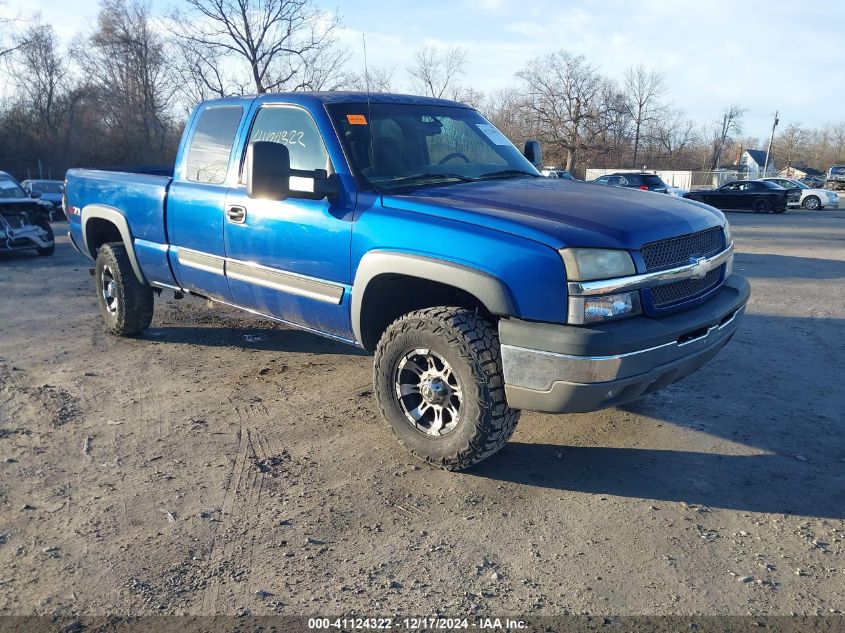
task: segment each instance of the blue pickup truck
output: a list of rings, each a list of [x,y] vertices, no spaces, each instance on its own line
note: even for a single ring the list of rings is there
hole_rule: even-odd
[[[93,261],[96,290],[107,331],[119,336],[136,336],[152,323],[154,296],[166,291],[201,296],[374,352],[374,391],[381,413],[401,444],[423,461],[451,470],[463,469],[497,452],[513,433],[521,410],[584,412],[627,402],[684,378],[714,356],[736,331],[750,293],[746,280],[732,272],[734,243],[723,213],[704,204],[659,194],[541,177],[541,146],[530,140],[522,153],[476,110],[457,102],[401,95],[353,93],[294,93],[220,99],[199,104],[186,126],[172,177],[80,170],[68,172],[65,201],[72,243]]]

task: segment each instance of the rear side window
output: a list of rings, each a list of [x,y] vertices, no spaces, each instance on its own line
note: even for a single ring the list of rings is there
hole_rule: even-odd
[[[206,109],[202,114],[191,141],[188,151],[185,178],[192,182],[212,184],[220,184],[225,181],[229,159],[234,145],[234,140],[243,112],[241,106],[223,106]]]
[[[310,114],[300,108],[267,106],[260,109],[255,118],[249,138],[249,142],[266,141],[285,144],[289,151],[291,168],[299,170],[328,169],[328,157],[322,137]]]

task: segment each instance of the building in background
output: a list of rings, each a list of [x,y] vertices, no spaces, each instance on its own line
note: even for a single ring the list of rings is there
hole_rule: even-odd
[[[742,152],[738,161],[735,165],[738,172],[745,174],[746,179],[753,179],[777,175],[777,170],[775,166],[773,155],[769,156],[768,168],[764,171],[764,167],[766,163],[766,150],[757,150],[747,149]]]
[[[825,173],[813,168],[805,166],[791,166],[781,170],[778,175],[784,178],[790,178],[801,179],[808,178],[818,179],[823,181],[825,178]]]

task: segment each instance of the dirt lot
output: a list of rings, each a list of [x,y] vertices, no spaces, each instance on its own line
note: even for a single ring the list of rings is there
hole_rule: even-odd
[[[141,340],[120,340],[103,334],[87,264],[62,238],[54,258],[0,255],[0,614],[335,614],[480,615],[559,614],[825,614],[845,609],[845,209],[772,215],[730,214],[739,250],[736,268],[752,280],[753,296],[744,325],[720,356],[688,380],[625,408],[572,416],[524,415],[514,438],[500,455],[463,474],[449,474],[417,463],[401,450],[377,415],[371,392],[371,358],[341,345],[190,300],[159,300],[153,326]]]

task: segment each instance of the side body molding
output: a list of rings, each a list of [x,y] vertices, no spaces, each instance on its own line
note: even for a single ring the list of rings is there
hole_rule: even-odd
[[[351,324],[356,341],[362,342],[361,316],[363,301],[367,287],[372,280],[381,275],[388,274],[402,275],[434,281],[466,291],[478,299],[492,315],[515,316],[516,312],[514,302],[508,289],[499,279],[488,273],[449,261],[405,253],[378,250],[366,253],[358,264],[351,292]]]
[[[138,263],[134,248],[134,241],[127,220],[119,210],[105,205],[91,204],[83,208],[81,213],[82,233],[86,252],[95,260],[96,254],[88,243],[88,236],[87,223],[92,219],[101,219],[109,221],[116,226],[126,247],[127,253],[136,276],[141,283],[146,284],[146,280]]]

